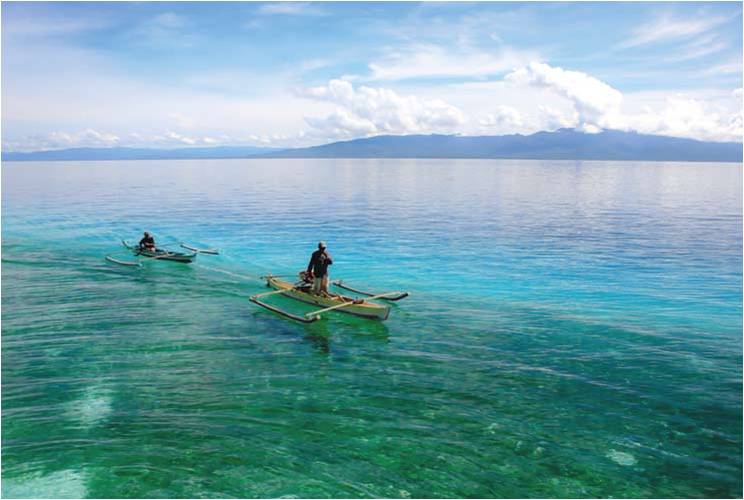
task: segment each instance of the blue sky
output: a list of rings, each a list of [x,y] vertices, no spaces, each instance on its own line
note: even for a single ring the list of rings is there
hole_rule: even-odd
[[[489,135],[534,132],[568,126],[591,132],[609,128],[711,140],[740,140],[742,132],[742,5],[737,2],[594,3],[530,2],[331,3],[69,2],[3,2],[2,11],[2,149],[25,150],[85,146],[201,146],[226,144],[300,146],[381,134],[442,133]]]

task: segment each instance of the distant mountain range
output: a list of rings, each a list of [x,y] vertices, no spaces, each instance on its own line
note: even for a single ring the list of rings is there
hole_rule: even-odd
[[[433,135],[382,136],[333,143],[312,147],[280,150],[267,148],[240,147],[188,148],[177,149],[83,148],[23,153],[2,153],[2,160],[76,160],[194,159],[247,158],[251,157],[270,158],[453,158],[615,160],[742,162],[742,143],[728,142],[707,142],[695,140],[608,130],[595,134],[588,134],[569,129],[561,129],[553,132],[540,132],[530,135],[475,136]]]
[[[561,129],[553,132],[539,132],[531,135],[475,136],[432,135],[380,136],[312,147],[279,151],[266,156],[286,158],[479,158],[534,159],[693,161],[742,162],[742,143],[703,142],[695,140],[608,130],[595,134],[588,134],[569,129]]]

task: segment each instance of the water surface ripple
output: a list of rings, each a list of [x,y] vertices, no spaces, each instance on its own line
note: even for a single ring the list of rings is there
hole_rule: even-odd
[[[2,496],[7,497],[736,497],[742,496],[742,168],[739,164],[408,160],[221,160],[2,164]],[[406,289],[412,296],[394,306],[389,321],[380,324],[333,313],[313,325],[299,325],[254,307],[246,297],[265,289],[257,278],[266,272],[293,273],[302,268],[318,239],[327,240],[334,257],[333,276],[377,290]],[[138,270],[105,262],[122,237],[133,239],[147,228],[161,239],[221,248],[222,256],[200,256],[193,266],[151,261]],[[309,309],[279,297],[275,302],[300,313]]]

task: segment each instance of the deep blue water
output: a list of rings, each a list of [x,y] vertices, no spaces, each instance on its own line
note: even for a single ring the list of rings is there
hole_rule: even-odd
[[[4,163],[2,167],[2,496],[179,497],[367,497],[740,497],[742,493],[742,165],[733,164],[467,160],[223,160],[187,161]],[[307,327],[256,308],[246,297],[265,289],[258,276],[299,272],[319,239],[327,241],[334,258],[332,277],[375,290],[408,290],[412,295],[394,306],[387,323],[375,323],[336,314]],[[148,261],[141,270],[105,262],[121,238],[137,239],[143,230],[153,231],[161,242],[178,240],[221,249],[220,257],[201,255],[192,266]],[[274,303],[301,313],[309,309],[279,297]]]

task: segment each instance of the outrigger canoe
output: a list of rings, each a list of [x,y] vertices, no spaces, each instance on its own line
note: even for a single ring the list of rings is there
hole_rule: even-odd
[[[192,263],[196,258],[198,252],[191,252],[187,253],[183,252],[177,252],[167,251],[161,248],[157,248],[154,252],[144,249],[140,249],[138,246],[129,244],[126,240],[122,240],[122,244],[136,255],[151,258],[156,258],[162,260],[166,260],[185,263]]]
[[[317,295],[310,292],[310,284],[303,283],[294,285],[275,276],[270,275],[261,277],[266,280],[267,287],[273,287],[274,291],[251,296],[250,300],[260,306],[294,320],[309,323],[321,319],[321,314],[333,310],[369,319],[384,321],[389,317],[390,306],[376,303],[371,301],[377,299],[383,299],[387,297],[399,297],[404,294],[400,292],[392,292],[374,295],[361,299],[339,295],[334,295],[329,297]],[[279,294],[302,302],[324,307],[308,313],[303,316],[295,315],[260,300],[260,298],[275,294]]]
[[[139,248],[139,246],[130,244],[126,240],[122,240],[122,244],[136,257],[141,257],[156,260],[165,260],[183,263],[190,263],[194,261],[199,253],[211,254],[213,255],[218,254],[218,250],[214,249],[201,249],[190,246],[184,243],[179,244],[181,247],[189,249],[191,252],[182,252],[166,250],[162,248],[170,245],[166,245],[153,251]],[[141,266],[140,261],[132,262],[123,261],[112,257],[116,254],[110,254],[106,256],[106,260],[119,264],[129,266]]]

